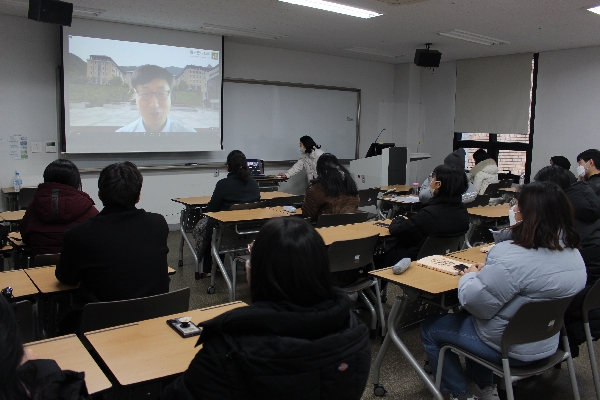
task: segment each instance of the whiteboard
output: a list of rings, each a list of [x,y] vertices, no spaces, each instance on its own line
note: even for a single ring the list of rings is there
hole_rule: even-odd
[[[254,84],[235,82],[224,82],[223,105],[223,144],[226,151],[237,149],[242,150],[248,158],[257,158],[269,161],[293,160],[299,158],[299,138],[305,135],[311,136],[324,152],[331,152],[340,159],[354,159],[357,141],[359,100],[360,92],[356,89],[351,91],[323,89],[318,87],[294,86],[283,86],[271,84]]]

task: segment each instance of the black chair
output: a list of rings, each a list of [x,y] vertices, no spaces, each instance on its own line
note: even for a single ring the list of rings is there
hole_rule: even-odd
[[[489,362],[452,344],[444,344],[441,349],[438,361],[438,366],[436,380],[436,387],[440,389],[445,351],[450,350],[490,369],[497,375],[504,378],[508,400],[514,400],[512,383],[518,380],[539,374],[559,363],[567,361],[572,388],[575,399],[580,400],[572,358],[570,352],[566,331],[563,326],[565,311],[573,297],[569,297],[560,299],[526,303],[519,308],[506,327],[502,335],[501,344],[502,365]],[[544,359],[536,361],[521,367],[509,367],[509,350],[512,345],[531,343],[551,338],[560,332],[564,350],[558,349],[556,353]]]
[[[469,208],[481,206],[485,206],[489,205],[489,202],[491,197],[492,196],[483,194],[484,195],[477,195],[477,197],[472,202],[466,203],[465,204],[466,207]]]
[[[375,235],[369,237],[344,241],[334,242],[328,247],[328,256],[330,264],[330,271],[334,273],[366,269],[370,270],[374,269],[373,256],[379,235]],[[381,300],[378,280],[373,276],[360,274],[355,281],[341,287],[346,293],[350,293],[357,292],[369,310],[371,315],[371,323],[370,327],[372,336],[376,336],[378,319],[381,329],[381,333],[385,332],[385,320]],[[366,289],[374,287],[374,292]],[[377,308],[376,311],[373,302]]]
[[[377,206],[378,196],[380,192],[380,188],[372,188],[370,189],[358,190],[360,200],[359,207]]]
[[[33,309],[31,301],[26,300],[13,303],[9,305],[13,312],[16,318],[18,327],[20,332],[21,338],[25,343],[35,341],[36,339],[36,325],[34,321]]]
[[[460,250],[464,242],[464,235],[453,237],[428,237],[421,248],[418,254],[417,259],[422,259],[422,258],[434,255],[444,255],[456,251]]]
[[[82,337],[85,332],[92,331],[154,318],[185,312],[189,310],[190,287],[159,295],[121,301],[89,303],[84,306],[81,321],[80,331]]]
[[[584,299],[582,307],[582,312],[584,327],[584,329],[592,373],[596,394],[596,398],[600,400],[600,381],[598,371],[593,344],[593,339],[591,333],[589,321],[589,311],[600,308],[600,280],[598,280],[587,293]]]
[[[247,203],[235,204],[230,207],[229,210],[246,210],[251,209],[266,208],[269,204],[265,201],[257,201],[259,202]]]
[[[296,207],[297,206],[301,205],[301,204],[304,200],[304,195],[298,195],[294,196],[282,197],[277,197],[272,199],[268,201],[268,205],[271,207],[291,205]]]
[[[494,197],[498,197],[500,196],[499,191],[498,189],[503,186],[500,186],[500,183],[493,183],[488,185],[484,193],[482,194],[487,195]]]
[[[56,253],[58,254],[48,254],[38,255],[36,256],[32,259],[30,267],[41,267],[53,265],[58,266],[60,258],[60,253]]]
[[[508,188],[512,187],[513,181],[510,179],[504,179],[499,181],[500,188]]]
[[[336,214],[322,214],[318,219],[316,226],[316,228],[320,228],[332,226],[343,225],[366,222],[368,218],[368,213],[362,212],[356,212],[358,213]]]

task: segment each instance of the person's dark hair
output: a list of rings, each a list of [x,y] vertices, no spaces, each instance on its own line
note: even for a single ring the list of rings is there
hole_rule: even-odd
[[[573,224],[574,216],[573,209],[567,197],[563,191],[556,183],[549,182],[533,182],[523,186],[518,193],[518,208],[523,220],[511,228],[513,242],[522,247],[529,249],[547,248],[551,250],[557,250],[561,251],[565,248],[578,248],[580,238],[575,229]]]
[[[309,154],[316,149],[322,148],[321,147],[321,146],[316,144],[316,142],[309,136],[305,135],[300,138],[300,142],[304,145],[306,154]]]
[[[18,376],[17,371],[23,357],[24,351],[15,316],[4,296],[0,296],[0,399],[20,400],[29,398],[22,383]]]
[[[350,195],[358,195],[358,190],[356,184],[348,170],[341,165],[336,157],[330,153],[323,153],[318,159],[316,167],[318,180],[323,186],[324,191],[327,196],[336,197],[343,194]]]
[[[484,161],[490,158],[490,157],[487,152],[483,149],[478,149],[478,150],[474,152],[473,157],[474,160],[476,165],[483,161]]]
[[[171,89],[173,88],[173,75],[169,71],[164,68],[160,67],[156,65],[143,65],[136,69],[133,73],[131,77],[131,88],[136,89],[138,85],[143,85],[155,79],[162,79],[166,81]]]
[[[434,169],[433,176],[436,180],[441,182],[441,185],[437,192],[430,201],[430,204],[446,200],[455,196],[460,196],[468,189],[468,181],[464,170],[455,165],[441,164]]]
[[[68,185],[76,189],[81,190],[81,181],[80,174],[76,165],[68,159],[58,159],[49,164],[44,171],[43,178],[45,183],[58,183]]]
[[[566,190],[571,184],[571,179],[566,170],[562,167],[555,165],[547,166],[538,171],[534,178],[534,181],[543,182],[549,181],[554,183],[558,185],[562,190]]]
[[[121,206],[130,207],[136,204],[140,196],[143,180],[142,174],[139,171],[134,163],[126,161],[109,165],[102,170],[98,180],[99,196],[104,206]]]
[[[587,162],[591,159],[594,161],[594,164],[596,168],[600,169],[600,150],[594,149],[589,149],[577,155],[577,161],[584,160],[582,161]]]
[[[558,166],[567,170],[569,170],[571,166],[571,164],[567,158],[563,156],[553,156],[551,158],[553,165],[554,165]]]
[[[238,178],[246,183],[250,178],[250,173],[248,167],[246,156],[239,150],[233,150],[228,154],[227,159],[228,172],[235,173]]]
[[[320,234],[307,222],[299,218],[282,217],[269,220],[264,224],[257,235],[252,249],[250,261],[251,269],[251,297],[253,303],[261,301],[281,302],[286,301],[299,306],[308,307],[333,298],[334,294],[326,246]]]

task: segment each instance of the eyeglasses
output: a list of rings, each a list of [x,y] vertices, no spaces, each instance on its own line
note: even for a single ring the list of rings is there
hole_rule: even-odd
[[[151,99],[153,95],[158,100],[164,100],[168,99],[170,95],[170,91],[159,91],[155,92],[149,91],[136,91],[137,94],[140,99],[145,100],[149,100]]]

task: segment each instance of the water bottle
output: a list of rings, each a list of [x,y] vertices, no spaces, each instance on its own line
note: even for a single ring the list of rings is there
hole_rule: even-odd
[[[13,180],[14,190],[15,192],[19,192],[22,186],[22,180],[18,171],[15,171],[14,182]]]
[[[525,184],[525,173],[524,170],[520,176],[519,181],[519,185],[521,186]]]
[[[412,192],[414,195],[418,195],[419,193],[419,184],[418,182],[414,182],[412,188]]]

